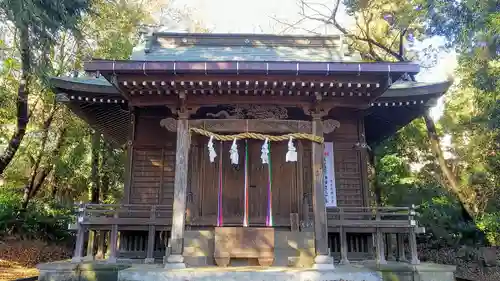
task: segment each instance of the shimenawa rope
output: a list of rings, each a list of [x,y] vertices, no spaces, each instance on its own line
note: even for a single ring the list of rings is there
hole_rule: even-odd
[[[322,137],[304,133],[292,133],[284,135],[276,136],[257,133],[247,132],[237,134],[233,135],[223,135],[217,134],[198,128],[191,127],[190,131],[209,137],[213,136],[214,139],[221,141],[232,141],[235,139],[239,140],[242,139],[253,139],[264,140],[268,139],[270,141],[284,141],[289,140],[290,136],[294,139],[301,139],[308,140],[319,143],[324,143],[324,138]]]

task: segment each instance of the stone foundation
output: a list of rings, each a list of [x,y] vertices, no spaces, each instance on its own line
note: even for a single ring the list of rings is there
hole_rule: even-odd
[[[41,264],[37,266],[40,273],[38,279],[40,281],[107,281],[118,281],[118,272],[125,269],[130,268],[132,264],[123,263],[117,264],[108,264],[104,262],[84,262],[80,263],[62,262],[55,262],[51,263]]]
[[[284,267],[273,267],[267,268],[248,266],[221,268],[213,266],[181,269],[164,269],[162,264],[151,265],[147,264],[108,264],[101,262],[73,264],[69,262],[59,262],[39,265],[40,276],[38,280],[45,281],[152,281],[231,281],[235,280],[242,281],[360,281],[454,281],[455,266],[451,266],[425,263],[418,265],[412,265],[400,263],[390,263],[383,265],[377,265],[373,262],[366,262],[347,265],[337,265],[334,270],[326,271],[319,271],[311,269],[307,269]]]
[[[454,274],[456,270],[456,266],[428,263],[423,263],[418,265],[414,265],[403,263],[390,262],[387,264],[377,264],[372,261],[366,261],[359,264],[369,269],[380,273],[384,281],[388,280],[405,281],[450,281],[455,280]]]

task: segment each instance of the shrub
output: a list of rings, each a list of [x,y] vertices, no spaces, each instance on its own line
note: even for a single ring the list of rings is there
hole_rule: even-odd
[[[21,195],[13,190],[7,189],[0,189],[0,236],[9,236],[13,235],[28,239],[39,239],[45,241],[61,241],[69,238],[71,234],[67,230],[68,224],[74,220],[73,209],[72,207],[63,206],[51,200],[33,200],[23,213],[20,209]]]
[[[489,243],[494,246],[500,246],[500,212],[495,212],[491,213],[486,213],[477,220],[477,224],[478,228],[484,232]]]
[[[480,231],[473,221],[464,219],[463,211],[459,203],[447,196],[436,196],[420,205],[419,214],[419,223],[426,228],[426,242],[435,247],[442,247],[464,245],[469,245],[482,244],[484,240]]]

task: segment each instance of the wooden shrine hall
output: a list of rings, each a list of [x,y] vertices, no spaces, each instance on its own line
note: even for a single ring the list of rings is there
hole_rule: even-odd
[[[334,264],[371,259],[383,264],[390,260],[418,264],[415,234],[424,230],[418,226],[415,209],[409,206],[389,208],[374,207],[368,180],[368,150],[425,112],[450,87],[448,82],[430,84],[405,81],[405,77],[419,73],[419,65],[411,63],[362,62],[358,53],[351,52],[341,37],[169,33],[156,32],[148,36],[135,48],[130,60],[120,61],[94,59],[85,63],[86,77],[59,77],[51,79],[58,98],[108,140],[127,150],[127,162],[122,201],[118,205],[84,204],[80,206],[76,230],[77,238],[73,261],[98,258],[113,262],[122,259],[142,260],[147,263],[165,263],[165,267],[179,268],[214,264],[224,266],[246,263],[264,266],[279,265],[333,269]],[[105,235],[106,254],[96,257],[96,234]]]

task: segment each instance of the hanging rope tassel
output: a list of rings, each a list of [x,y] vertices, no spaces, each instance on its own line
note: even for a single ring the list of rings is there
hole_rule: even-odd
[[[272,176],[271,155],[271,147],[270,143],[268,143],[267,148],[267,152],[268,152],[267,156],[268,170],[268,211],[266,219],[266,226],[271,227],[273,226],[272,209]]]
[[[231,163],[234,165],[238,165],[239,163],[239,158],[238,149],[237,142],[236,144],[237,139],[234,139],[232,145],[230,149],[230,155]]]
[[[286,154],[286,162],[296,162],[297,160],[297,154],[296,149],[293,142],[293,137],[290,137],[288,144],[288,151]]]
[[[217,155],[214,148],[213,142],[214,136],[210,136],[210,137],[209,141],[207,145],[209,153],[209,158],[211,163],[213,163]]]
[[[223,144],[221,140],[220,144],[220,148],[219,167],[219,180],[218,199],[217,219],[217,226],[220,227],[223,225],[223,219],[222,200],[222,189],[223,179],[223,175],[222,170],[223,172],[222,162],[223,164],[222,158]]]
[[[269,139],[266,138],[263,145],[262,144],[261,151],[261,156],[262,164],[268,164],[269,162]]]
[[[249,223],[248,214],[248,189],[249,185],[248,168],[248,163],[249,159],[248,154],[248,142],[249,141],[245,140],[245,160],[244,166],[245,179],[244,186],[244,214],[243,225],[244,227],[248,227]]]

